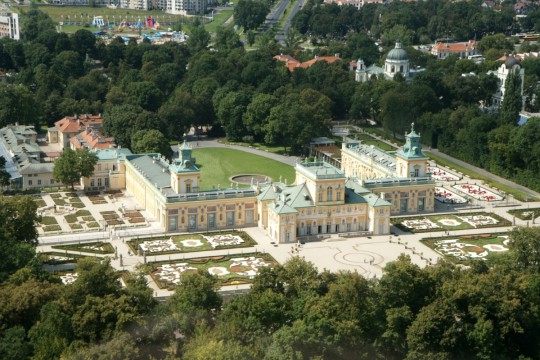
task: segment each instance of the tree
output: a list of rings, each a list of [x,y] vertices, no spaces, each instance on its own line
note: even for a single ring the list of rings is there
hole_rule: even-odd
[[[540,229],[533,227],[516,227],[510,233],[510,241],[509,246],[512,250],[517,266],[526,270],[537,273],[540,273]]]
[[[214,43],[216,48],[220,51],[224,51],[231,50],[238,48],[242,48],[243,46],[239,36],[234,29],[226,27],[222,27],[217,30],[215,41]]]
[[[11,177],[9,173],[7,172],[6,167],[6,160],[4,157],[0,156],[0,189],[4,188],[8,186],[9,186]]]
[[[191,54],[195,55],[201,51],[207,49],[211,36],[208,32],[200,22],[196,21],[191,29],[190,35],[187,41],[187,45]]]
[[[0,128],[14,123],[25,124],[32,124],[36,122],[37,114],[37,108],[34,97],[29,89],[22,85],[0,84]]]
[[[245,31],[253,30],[257,28],[264,23],[267,15],[270,11],[269,2],[262,0],[239,0],[235,5],[233,15],[236,23],[244,28]]]
[[[505,89],[504,98],[500,110],[500,122],[503,124],[516,124],[519,118],[519,113],[522,108],[521,83],[522,80],[518,70],[517,72],[511,72],[507,77],[505,83]]]
[[[172,154],[172,150],[168,140],[159,130],[140,130],[133,134],[131,142],[132,143],[131,148],[134,153],[142,154],[143,153],[159,153],[164,156],[168,159],[171,159]]]
[[[139,114],[144,110],[138,106],[136,106],[129,104],[123,104],[121,105],[114,105],[107,109],[104,115],[103,127],[105,132],[109,135],[115,138],[117,144],[123,147],[129,147],[131,143],[131,137],[134,130],[134,123]]]
[[[36,224],[39,218],[36,212],[38,207],[31,197],[26,196],[4,197],[0,197],[0,255],[3,260],[0,263],[0,283],[6,279],[8,275],[27,265],[32,260],[35,255],[35,247],[38,242],[38,234],[36,228]]]
[[[89,177],[93,174],[95,165],[97,164],[98,158],[96,154],[85,148],[73,150],[70,148],[64,148],[62,155],[55,161],[55,166],[53,171],[53,175],[56,180],[66,185],[71,185],[72,190],[76,182],[80,181],[81,177]]]

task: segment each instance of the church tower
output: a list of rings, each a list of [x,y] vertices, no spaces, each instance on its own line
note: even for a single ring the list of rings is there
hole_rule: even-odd
[[[386,78],[393,79],[396,74],[401,73],[406,80],[409,76],[409,70],[410,72],[409,63],[409,58],[407,52],[403,49],[400,41],[398,40],[395,45],[395,48],[389,52],[385,61],[384,73]]]
[[[420,143],[420,134],[417,134],[414,130],[414,123],[411,123],[411,133],[405,133],[406,142],[404,146],[397,151],[396,156],[396,166],[397,176],[402,178],[423,177],[427,176],[428,158],[422,151],[422,146]]]
[[[198,191],[200,182],[200,171],[195,164],[196,159],[192,157],[192,148],[184,140],[184,143],[178,147],[179,158],[173,160],[169,166],[169,170],[171,177],[171,188],[178,194],[189,193]]]

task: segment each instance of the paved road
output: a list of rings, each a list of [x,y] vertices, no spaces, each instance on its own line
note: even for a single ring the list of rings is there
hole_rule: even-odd
[[[467,163],[441,152],[437,149],[432,149],[428,151],[445,159],[453,162],[465,168],[476,172],[484,176],[494,179],[494,180],[503,184],[517,189],[532,196],[540,199],[540,194],[530,189],[504,178],[500,177],[489,172],[483,169]]]
[[[203,148],[209,148],[213,147],[226,148],[234,149],[250,153],[272,159],[292,166],[296,166],[294,165],[301,160],[299,157],[293,156],[286,156],[260,150],[244,146],[224,144],[216,140],[200,139],[202,140],[195,140],[188,143],[194,148],[192,149]],[[177,152],[177,145],[172,146],[173,151]]]
[[[277,4],[270,12],[267,16],[262,28],[261,32],[265,32],[267,31],[275,25],[276,25],[280,17],[287,7],[289,3],[290,0],[280,0]]]
[[[303,0],[296,0],[296,2],[292,10],[288,15],[286,20],[284,23],[283,27],[278,33],[276,36],[276,40],[281,43],[283,43],[286,37],[285,35],[288,29],[290,28],[292,20],[298,11],[302,8],[303,4]]]

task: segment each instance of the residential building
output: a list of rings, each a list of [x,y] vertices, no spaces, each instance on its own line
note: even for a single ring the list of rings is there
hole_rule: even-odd
[[[64,147],[70,147],[70,139],[89,129],[95,134],[100,134],[101,132],[103,121],[101,114],[97,115],[92,115],[84,114],[82,115],[75,115],[71,117],[67,116],[56,122],[54,127],[49,128],[47,134],[47,142],[51,144],[60,144]]]
[[[13,12],[3,4],[0,4],[0,38],[8,38],[16,40],[20,40],[20,31],[19,18],[17,13]]]
[[[520,62],[513,56],[508,56],[504,63],[496,71],[489,71],[488,74],[492,74],[496,75],[499,81],[498,85],[499,85],[497,92],[493,95],[493,106],[497,107],[501,105],[504,99],[506,88],[506,80],[509,74],[518,74],[521,79],[521,92],[522,102],[524,106],[525,99],[523,95],[524,85],[524,70],[521,66]]]
[[[478,48],[478,44],[476,40],[470,40],[467,42],[458,42],[454,43],[444,42],[439,42],[434,45],[431,50],[432,55],[436,56],[440,60],[444,59],[452,55],[457,55],[461,58],[468,58],[469,56],[478,55],[479,53]]]
[[[330,64],[342,60],[339,56],[339,54],[335,54],[334,56],[315,56],[314,59],[305,62],[301,62],[289,55],[284,55],[283,54],[274,56],[274,59],[284,62],[285,67],[287,67],[291,72],[298,68],[308,68],[312,66],[316,63],[321,61],[325,61]]]
[[[0,130],[0,155],[6,159],[6,169],[11,177],[11,182],[13,187],[24,190],[56,186],[61,185],[54,181],[53,176],[54,163],[44,161],[44,155],[37,143],[37,135],[33,126],[21,125],[8,125]]]
[[[76,135],[70,138],[70,146],[73,150],[78,149],[84,148],[91,149],[102,149],[115,148],[116,146],[114,138],[110,137],[105,137],[101,132],[101,128],[91,127],[86,127],[83,131]]]

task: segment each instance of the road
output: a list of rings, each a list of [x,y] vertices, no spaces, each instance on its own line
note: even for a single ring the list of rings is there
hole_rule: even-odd
[[[273,8],[267,16],[262,28],[261,32],[265,32],[272,28],[278,21],[280,17],[287,7],[289,3],[290,0],[280,0],[277,5]]]
[[[283,44],[286,37],[286,33],[289,28],[290,28],[292,20],[298,11],[302,8],[303,4],[303,0],[297,0],[292,10],[289,14],[284,24],[282,29],[280,30],[276,36],[276,41]]]

